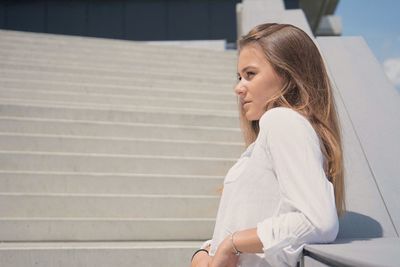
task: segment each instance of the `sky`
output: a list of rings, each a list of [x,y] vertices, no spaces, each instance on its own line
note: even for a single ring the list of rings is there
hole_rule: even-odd
[[[362,36],[365,40],[382,66],[389,79],[394,85],[400,94],[400,0],[340,0],[335,12],[335,15],[341,16],[342,24],[342,36]]]

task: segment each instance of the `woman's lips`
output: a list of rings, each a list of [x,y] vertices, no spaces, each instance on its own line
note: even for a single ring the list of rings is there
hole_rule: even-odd
[[[243,107],[247,104],[251,103],[251,101],[244,101],[242,105],[243,105]]]

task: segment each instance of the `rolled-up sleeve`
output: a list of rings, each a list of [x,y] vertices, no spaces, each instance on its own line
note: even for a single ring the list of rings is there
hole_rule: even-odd
[[[308,243],[326,243],[335,240],[339,227],[335,204],[333,186],[327,179],[323,167],[323,156],[319,144],[318,136],[309,122],[297,112],[287,108],[275,108],[266,112],[260,119],[260,135],[266,136],[267,144],[266,149],[272,160],[273,168],[280,187],[281,201],[274,216],[265,219],[257,224],[257,233],[263,245],[266,260],[273,266],[295,266],[300,257],[304,245]]]

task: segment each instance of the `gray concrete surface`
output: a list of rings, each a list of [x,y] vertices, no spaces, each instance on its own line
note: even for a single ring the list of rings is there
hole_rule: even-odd
[[[30,266],[34,264],[45,267],[62,266],[75,266],[79,267],[90,266],[106,267],[113,266],[141,266],[145,267],[156,266],[174,267],[179,266],[186,266],[184,263],[190,262],[191,253],[201,244],[198,242],[189,242],[122,242],[70,243],[55,242],[51,243],[47,242],[43,243],[0,243],[0,255],[2,266]]]
[[[81,266],[135,265],[140,266],[186,266],[193,251],[212,234],[224,175],[243,150],[234,94],[236,51],[208,51],[201,49],[186,49],[112,40],[0,31],[0,203],[7,203],[0,208],[0,265]]]
[[[338,240],[333,244],[307,245],[305,249],[308,254],[313,258],[317,258],[319,262],[324,262],[330,266],[343,266],[356,267],[360,266],[371,267],[395,267],[400,265],[400,260],[398,256],[400,249],[400,239],[396,237],[397,238],[382,238],[362,239],[358,240],[352,239],[344,239]]]
[[[381,202],[385,206],[378,208],[379,212],[387,214],[390,224],[382,223],[384,230],[385,228],[392,234],[388,236],[399,236],[400,222],[400,205],[398,201],[398,192],[400,192],[400,183],[399,179],[400,167],[397,163],[400,146],[398,139],[400,135],[400,125],[399,121],[400,113],[400,97],[388,80],[382,69],[363,39],[359,37],[326,37],[317,38],[329,68],[334,78],[334,82],[338,91],[337,97],[342,101],[345,106],[342,114],[347,113],[350,125],[343,127],[346,129],[353,128],[357,139],[347,145],[349,150],[358,146],[361,149],[357,158],[347,162],[348,172],[347,179],[349,184],[354,183],[348,195],[358,203],[356,208],[371,209],[376,202]],[[372,183],[354,182],[358,173],[352,171],[352,167],[359,162],[362,157],[365,163],[364,171],[370,178]],[[367,186],[375,189],[377,196],[376,201],[371,201],[371,198],[366,195],[369,190]],[[364,214],[369,216],[369,212]],[[363,175],[364,179],[367,175]]]

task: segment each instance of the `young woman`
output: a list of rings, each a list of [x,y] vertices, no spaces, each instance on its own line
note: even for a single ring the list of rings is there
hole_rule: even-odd
[[[321,55],[312,40],[305,32],[295,26],[284,24],[263,24],[257,26],[239,40],[238,75],[238,82],[235,88],[239,105],[241,124],[247,149],[226,176],[212,240],[205,242],[200,250],[193,255],[191,267],[225,267],[238,266],[243,267],[296,266],[305,243],[325,243],[334,241],[338,233],[338,219],[345,211],[343,166],[340,130],[330,83]]]

